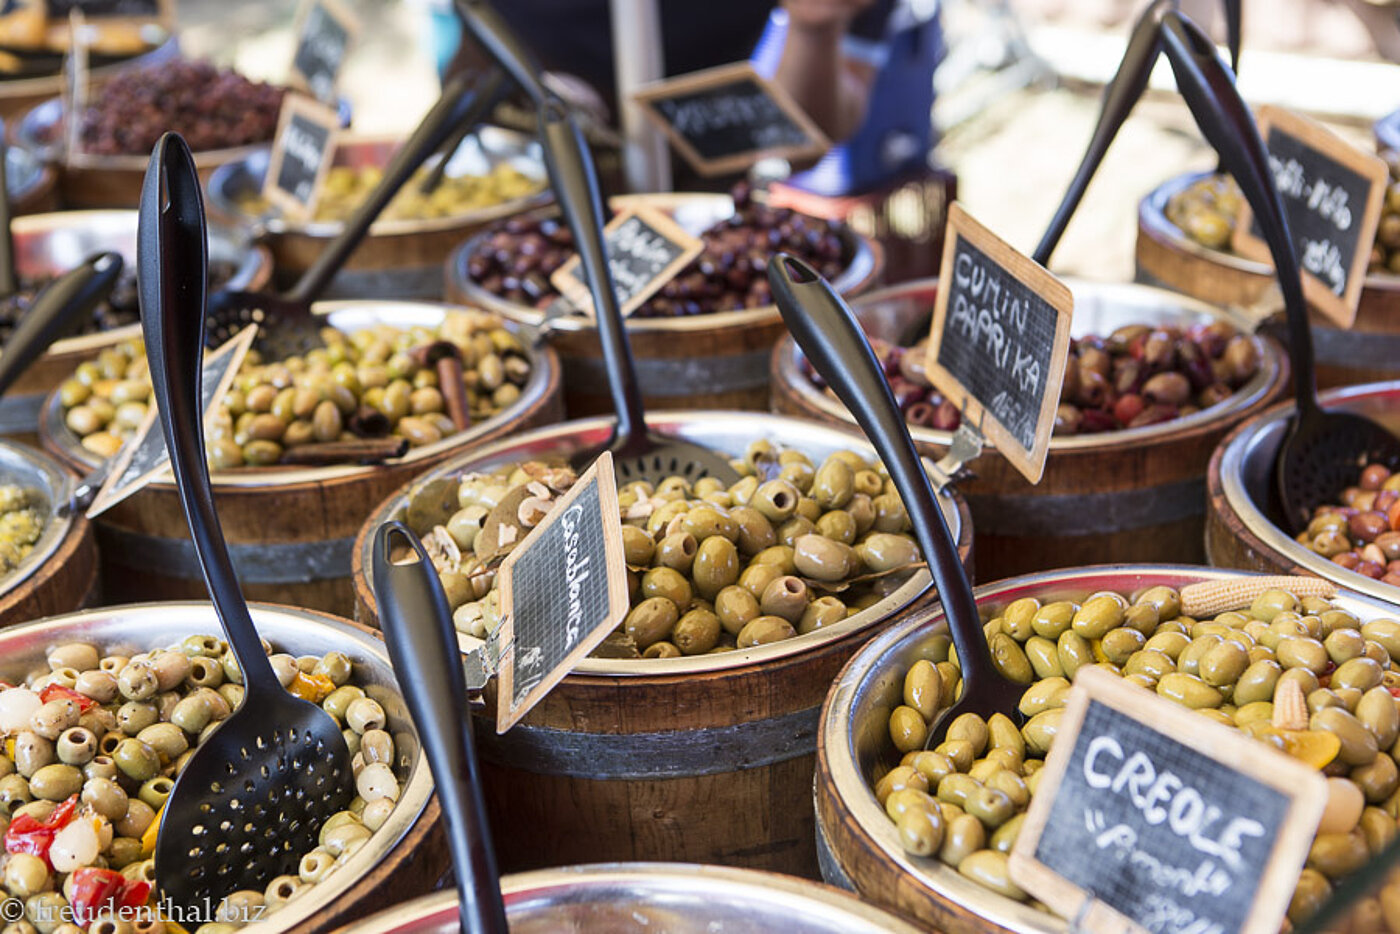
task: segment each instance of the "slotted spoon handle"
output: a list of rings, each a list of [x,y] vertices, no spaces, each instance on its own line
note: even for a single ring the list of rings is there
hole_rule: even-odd
[[[595,168],[582,132],[564,104],[537,80],[541,70],[520,40],[513,35],[499,15],[480,0],[457,0],[457,8],[469,30],[493,57],[536,102],[540,136],[551,184],[573,237],[594,305],[596,322],[617,421],[613,454],[622,457],[645,452],[649,446],[638,379],[606,254],[603,230],[605,216]]]
[[[504,76],[494,68],[478,74],[461,74],[448,81],[436,103],[407,140],[393,155],[379,182],[366,199],[357,206],[341,231],[325,248],[297,282],[287,297],[293,301],[310,303],[319,297],[361,242],[376,219],[418,168],[458,128],[471,128],[481,123],[491,111],[503,90]]]
[[[471,934],[507,934],[508,929],[481,786],[460,654],[446,596],[421,541],[403,524],[394,520],[379,527],[375,534],[372,563],[373,587],[380,609],[381,626],[395,673],[427,757],[445,819],[454,872],[457,879],[462,930]],[[413,553],[408,563],[394,563],[390,556],[397,544],[409,545]]]
[[[1159,28],[1164,14],[1176,6],[1177,0],[1154,0],[1142,13],[1132,31],[1120,66],[1105,90],[1097,124],[1082,160],[1045,233],[1033,254],[1033,259],[1042,266],[1047,265],[1069,222],[1112,142],[1143,93],[1160,52]]]
[[[4,394],[13,383],[47,348],[109,295],[124,267],[122,257],[115,252],[104,252],[96,255],[54,280],[37,296],[29,309],[24,312],[0,356],[0,395]]]
[[[875,448],[899,492],[931,572],[955,642],[962,669],[965,696],[1000,678],[992,660],[968,577],[960,561],[943,513],[879,364],[852,311],[826,281],[809,266],[788,254],[779,253],[768,262],[768,276],[774,297],[785,323],[806,356],[851,412]]]
[[[1266,148],[1249,109],[1240,96],[1231,75],[1208,38],[1193,22],[1175,11],[1164,16],[1161,31],[1163,50],[1172,68],[1179,89],[1203,135],[1219,153],[1221,160],[1236,180],[1251,207],[1269,247],[1284,300],[1290,338],[1290,356],[1294,370],[1296,398],[1301,416],[1306,417],[1318,409],[1312,344],[1299,268],[1283,205],[1269,165]]]
[[[249,691],[283,691],[265,653],[238,584],[214,504],[205,455],[200,388],[207,279],[207,234],[200,184],[190,149],[180,135],[166,132],[157,142],[143,182],[138,223],[138,286],[143,334],[163,433],[177,487],[206,584]]]

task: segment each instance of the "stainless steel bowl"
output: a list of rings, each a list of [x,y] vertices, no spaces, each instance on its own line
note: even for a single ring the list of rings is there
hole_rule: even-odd
[[[407,465],[434,458],[449,450],[471,445],[474,439],[497,429],[542,400],[555,380],[553,356],[526,342],[525,347],[531,362],[531,373],[517,401],[491,418],[475,423],[465,431],[450,435],[433,444],[411,449],[405,456],[389,463]],[[431,327],[439,323],[451,306],[424,302],[397,302],[373,300],[319,302],[312,308],[316,314],[323,315],[331,326],[351,332],[383,323],[406,327],[421,326]],[[253,487],[327,480],[363,475],[376,471],[376,466],[343,465],[309,468],[276,467],[215,473],[212,479],[216,486]],[[69,457],[92,470],[101,462],[93,453],[82,447],[80,440],[66,425],[60,400],[55,392],[46,400],[42,415],[44,433],[62,447]],[[507,327],[518,330],[512,323],[506,322]]]
[[[0,484],[14,483],[22,487],[38,490],[43,498],[39,510],[48,517],[39,539],[29,554],[8,574],[0,575],[0,593],[8,592],[31,576],[55,553],[74,525],[74,517],[69,507],[76,483],[73,477],[45,454],[25,445],[0,440]]]
[[[397,766],[402,784],[400,798],[388,821],[344,866],[271,917],[264,926],[269,930],[284,930],[309,921],[334,908],[364,876],[376,869],[405,837],[429,803],[433,781],[417,743],[416,733],[401,699],[385,646],[368,632],[334,618],[295,609],[254,604],[251,612],[259,633],[278,650],[298,654],[321,654],[331,650],[344,652],[352,662],[356,683],[385,708],[399,753]],[[90,641],[108,652],[118,647],[138,651],[173,643],[193,634],[222,634],[222,629],[211,604],[190,602],[142,604],[105,608],[42,620],[0,630],[0,676],[14,681],[44,662],[49,647],[70,640]]]
[[[8,147],[5,154],[6,186],[11,202],[18,204],[33,194],[44,182],[44,164],[32,151],[18,147]]]
[[[1400,109],[1377,120],[1373,128],[1378,148],[1400,151]]]
[[[668,863],[618,863],[577,866],[508,875],[500,883],[512,934],[557,934],[562,931],[589,934],[817,934],[916,934],[918,928],[835,890],[789,876],[708,865]],[[455,934],[460,928],[456,891],[443,891],[398,907],[342,929],[341,934]]]
[[[665,211],[681,227],[696,236],[735,213],[733,201],[727,194],[680,193],[634,196],[649,206]],[[756,308],[680,317],[628,318],[628,331],[674,334],[681,340],[688,331],[732,326],[737,328],[780,317],[775,305]],[[471,303],[500,312],[513,320],[539,328],[546,320],[542,310],[508,301],[481,288],[466,272],[467,260],[485,234],[479,234],[461,246],[449,260],[453,287]],[[831,282],[838,292],[845,294],[868,282],[877,271],[877,258],[869,242],[842,224],[838,230],[850,257],[848,267]],[[595,327],[590,316],[568,315],[551,320],[550,329],[558,331],[590,331]]]
[[[1113,284],[1070,279],[1068,283],[1074,296],[1074,312],[1071,324],[1071,336],[1106,335],[1121,326],[1133,324],[1188,326],[1220,319],[1247,333],[1250,324],[1238,314],[1165,290],[1134,284]],[[1278,376],[1281,360],[1272,345],[1254,338],[1260,361],[1259,372],[1223,403],[1176,420],[1138,428],[1074,436],[1052,436],[1049,454],[1140,444],[1224,419],[1261,402]],[[938,280],[926,279],[871,292],[851,302],[868,335],[889,341],[897,341],[933,312]],[[810,406],[853,425],[855,420],[840,402],[806,377],[803,354],[791,337],[784,337],[776,353],[779,380]],[[910,425],[910,433],[917,442],[943,446],[951,444],[952,432]]]
[[[1349,570],[1297,542],[1277,523],[1283,518],[1276,505],[1274,468],[1287,425],[1295,413],[1294,406],[1281,406],[1270,410],[1240,430],[1220,452],[1220,481],[1226,501],[1247,529],[1266,546],[1309,572],[1376,599],[1400,603],[1400,589]],[[1373,419],[1393,433],[1400,435],[1400,380],[1325,391],[1318,396],[1324,408],[1359,414]]]
[[[901,877],[901,890],[861,891],[863,897],[887,905],[894,899],[946,903],[978,916],[976,930],[998,929],[1026,934],[1063,934],[1070,929],[1066,920],[997,894],[968,879],[935,858],[917,857],[904,852],[895,827],[874,795],[870,779],[876,765],[896,756],[888,736],[889,712],[902,702],[903,675],[919,656],[920,647],[929,637],[948,632],[938,607],[901,622],[875,637],[850,660],[834,685],[823,708],[819,737],[818,797],[830,791],[842,816],[853,818],[865,843],[876,851],[884,866]],[[1174,565],[1117,565],[1051,572],[1014,578],[977,588],[974,595],[984,615],[1025,596],[1046,600],[1081,599],[1103,589],[1132,594],[1160,584],[1177,588],[1193,582],[1245,576],[1244,572]],[[1358,594],[1344,593],[1335,600],[1363,620],[1395,616],[1397,607],[1369,600]],[[824,875],[831,881],[840,881],[840,853],[823,853]],[[920,917],[901,903],[901,914]],[[819,810],[819,839],[823,828]]]
[[[815,462],[840,449],[851,449],[873,459],[875,455],[870,445],[848,433],[806,421],[767,414],[734,412],[664,412],[648,414],[648,427],[662,434],[683,439],[734,456],[740,456],[751,441],[762,439],[807,453]],[[357,567],[362,571],[371,567],[370,552],[374,529],[387,520],[404,518],[413,491],[429,483],[531,459],[568,457],[573,453],[605,443],[615,426],[612,418],[590,418],[536,430],[465,453],[436,468],[379,507],[362,528],[357,545]],[[797,654],[869,627],[910,603],[928,587],[928,572],[919,569],[882,601],[838,624],[790,639],[749,649],[691,657],[625,660],[586,658],[572,670],[579,675],[637,676],[676,675],[730,669]],[[956,500],[946,490],[938,499],[955,542],[963,534],[963,525]],[[459,640],[465,652],[477,646],[481,641],[459,632]]]

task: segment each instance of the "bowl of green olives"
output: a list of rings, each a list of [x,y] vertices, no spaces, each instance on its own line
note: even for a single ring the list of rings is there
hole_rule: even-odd
[[[1242,741],[1261,740],[1328,775],[1328,803],[1288,912],[1295,925],[1317,908],[1339,881],[1396,837],[1400,779],[1394,756],[1400,710],[1390,688],[1400,684],[1397,608],[1347,591],[1325,598],[1276,589],[1241,597],[1239,608],[1196,619],[1182,615],[1181,587],[1201,581],[1244,582],[1250,575],[1235,571],[1168,565],[1117,565],[1068,570],[1015,578],[978,588],[975,595],[990,638],[1003,642],[1000,668],[1025,689],[1018,708],[1027,719],[1020,727],[1003,715],[958,717],[943,744],[924,751],[922,733],[958,687],[960,676],[942,613],[934,609],[883,631],[847,663],[822,709],[815,799],[825,878],[889,910],[948,934],[994,931],[1063,934],[1071,924],[1034,903],[1009,875],[1007,861],[1055,734],[1074,672],[1093,664],[1240,731]],[[1280,688],[1306,700],[1306,710],[1288,714],[1273,702]]]
[[[442,156],[432,156],[416,176],[410,179],[328,287],[326,298],[439,298],[444,294],[443,271],[449,252],[488,223],[525,211],[541,208],[552,201],[538,144],[515,131],[487,126],[472,134],[451,158],[437,190],[425,196],[418,188]],[[338,141],[329,176],[315,219],[301,223],[282,216],[260,199],[270,153],[263,149],[218,167],[209,179],[209,209],[215,214],[250,232],[273,253],[280,281],[290,284],[315,261],[328,243],[342,231],[344,218],[368,193],[403,140],[365,137]]]
[[[542,833],[497,837],[503,866],[508,872],[592,860],[672,860],[721,863],[808,875],[817,871],[810,809],[791,806],[810,794],[815,715],[835,670],[870,635],[932,597],[907,532],[904,508],[878,470],[872,448],[850,434],[811,422],[755,413],[673,412],[648,414],[650,430],[726,453],[742,478],[732,489],[666,480],[649,491],[630,484],[620,490],[632,607],[623,625],[508,733],[498,737],[489,719],[475,718],[492,826],[504,826],[528,812]],[[385,520],[400,519],[422,534],[448,592],[461,647],[468,652],[500,621],[493,617],[494,576],[469,570],[482,536],[503,534],[466,528],[489,512],[495,528],[512,524],[527,504],[512,491],[539,483],[541,502],[563,485],[569,455],[604,443],[614,420],[594,417],[528,432],[467,452],[399,490],[376,509],[362,529],[354,552],[357,617],[372,625],[378,612],[368,580],[372,534]],[[958,495],[945,489],[938,498],[965,565],[971,558],[972,524]],[[485,691],[485,713],[495,710],[494,682]],[[440,559],[456,550],[463,563],[447,568]],[[528,464],[553,464],[541,474]]]
[[[1168,180],[1144,197],[1139,206],[1136,263],[1138,280],[1180,292],[1216,305],[1250,308],[1267,302],[1255,312],[1280,312],[1283,303],[1271,294],[1276,279],[1271,264],[1242,257],[1231,250],[1234,224],[1244,200],[1231,179],[1206,173],[1188,173]],[[1396,335],[1395,316],[1400,307],[1400,155],[1388,151],[1383,154],[1391,168],[1391,180],[1353,326],[1343,330],[1314,310],[1311,315],[1319,387],[1327,387],[1393,379],[1400,374],[1400,336]]]
[[[717,931],[782,931],[791,934],[917,934],[917,927],[824,885],[781,875],[710,865],[639,863],[570,866],[504,876],[500,883],[511,934],[553,934],[562,930],[582,934],[710,934]],[[456,891],[443,891],[364,920],[345,929],[345,934],[454,934],[460,926]]]
[[[75,610],[95,598],[98,578],[97,553],[92,527],[86,517],[68,508],[77,482],[70,472],[46,455],[26,446],[0,440],[0,627],[50,614]]]
[[[350,546],[369,508],[418,473],[472,446],[560,418],[560,371],[554,354],[493,313],[435,303],[366,300],[317,303],[314,310],[326,319],[322,346],[290,360],[263,361],[250,354],[214,415],[206,438],[214,492],[235,565],[249,597],[351,615]],[[76,471],[84,474],[118,451],[144,419],[151,389],[139,340],[104,349],[95,360],[81,365],[46,401],[41,431],[46,449]],[[107,596],[114,599],[195,598],[203,589],[202,577],[186,534],[182,508],[173,483],[158,480],[99,517],[107,553]],[[354,461],[310,465],[296,460],[319,446],[359,440],[407,443],[407,452],[372,464]],[[451,383],[441,379],[443,359],[431,364],[428,352],[450,347],[455,355],[468,426],[460,431],[446,412]]]
[[[1221,442],[1211,461],[1208,479],[1209,511],[1205,544],[1212,565],[1284,573],[1305,573],[1329,579],[1346,588],[1379,600],[1400,601],[1400,564],[1390,565],[1400,557],[1400,538],[1390,520],[1392,500],[1396,499],[1400,478],[1391,482],[1389,467],[1357,465],[1349,487],[1333,491],[1333,499],[1316,506],[1307,526],[1296,532],[1278,508],[1274,484],[1274,469],[1277,453],[1296,410],[1292,403],[1284,403],[1241,425]],[[1320,402],[1328,409],[1361,414],[1400,434],[1400,383],[1388,382],[1333,389],[1320,393]],[[1400,522],[1400,509],[1393,514]]]
[[[51,824],[47,859],[8,856],[0,899],[20,901],[28,911],[84,907],[101,919],[102,904],[83,902],[84,873],[119,883],[137,906],[157,897],[151,856],[160,811],[188,754],[242,699],[241,677],[228,652],[216,614],[209,603],[151,603],[93,610],[26,623],[0,631],[0,729],[13,744],[0,765],[0,822],[8,836],[24,834],[21,819]],[[384,647],[373,633],[348,621],[308,611],[254,604],[250,609],[280,681],[293,693],[321,706],[340,722],[357,757],[355,801],[322,828],[320,847],[301,855],[295,871],[272,881],[265,891],[236,891],[187,930],[224,934],[265,913],[266,930],[327,931],[412,893],[424,894],[448,864],[429,772]]]

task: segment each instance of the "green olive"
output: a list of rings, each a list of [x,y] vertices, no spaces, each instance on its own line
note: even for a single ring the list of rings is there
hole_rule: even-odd
[[[1085,602],[1074,614],[1072,624],[1074,631],[1087,640],[1101,639],[1109,632],[1122,624],[1126,612],[1120,600],[1115,600],[1111,595],[1098,595]]]
[[[737,647],[743,649],[796,637],[796,632],[791,623],[781,617],[760,615],[746,624],[737,636]]]
[[[703,538],[696,553],[691,571],[695,589],[702,598],[712,599],[723,589],[737,582],[740,566],[738,551],[732,539],[716,534]],[[805,585],[803,591],[805,604]]]
[[[1037,678],[1063,676],[1065,673],[1060,661],[1058,649],[1055,643],[1048,639],[1037,635],[1028,640],[1023,647],[1026,656],[1032,667]]]
[[[983,786],[976,794],[969,796],[963,805],[965,811],[979,819],[989,830],[998,827],[1012,816],[1016,810],[1015,804],[1007,794],[999,790]]]
[[[1337,736],[1341,745],[1337,757],[1339,761],[1351,765],[1366,765],[1374,760],[1378,752],[1378,743],[1375,735],[1353,715],[1341,707],[1329,707],[1313,714],[1310,721],[1310,729],[1328,731]]]
[[[1361,626],[1361,633],[1366,639],[1377,643],[1387,650],[1392,657],[1400,657],[1400,622],[1393,619],[1383,618],[1370,621]]]
[[[927,736],[927,724],[921,714],[912,707],[901,705],[893,710],[889,718],[889,733],[894,746],[901,754],[921,749]]]
[[[713,505],[703,505],[691,509],[682,517],[680,530],[692,534],[699,542],[714,536],[722,536],[732,544],[737,540],[739,527],[727,511]]]
[[[622,535],[625,560],[628,565],[636,567],[644,567],[649,565],[656,550],[656,542],[641,529],[634,526],[624,525],[622,529]],[[453,531],[449,522],[449,532]],[[462,546],[461,541],[457,543]]]
[[[986,835],[983,823],[970,814],[962,814],[946,824],[945,836],[938,853],[939,860],[956,868],[969,856],[985,847]]]
[[[852,568],[852,549],[838,542],[809,533],[796,539],[793,546],[793,558],[797,571],[805,577],[823,581],[837,581],[847,576]]]
[[[1307,866],[1320,872],[1330,879],[1336,879],[1354,872],[1366,863],[1370,855],[1363,835],[1358,829],[1349,833],[1319,834],[1314,838],[1307,857]]]
[[[834,625],[846,619],[848,615],[848,608],[839,598],[829,595],[820,597],[808,604],[797,624],[798,634],[806,634],[815,630]]]
[[[1146,640],[1142,634],[1133,628],[1120,627],[1109,631],[1101,637],[1100,648],[1107,660],[1113,664],[1121,667],[1131,656],[1142,648]]]
[[[1140,675],[1146,676],[1152,680],[1154,691],[1156,682],[1166,675],[1174,672],[1176,668],[1171,658],[1164,653],[1154,649],[1145,648],[1131,655],[1124,664],[1122,670],[1125,676]]]
[[[1059,636],[1070,629],[1081,608],[1069,601],[1057,601],[1040,607],[1031,615],[1030,624],[1036,634],[1047,639],[1057,640]]]
[[[1351,660],[1363,656],[1365,648],[1365,637],[1357,630],[1345,628],[1340,628],[1332,631],[1324,640],[1324,645],[1333,663],[1340,666]]]
[[[1014,601],[1003,610],[1002,617],[1006,632],[1019,641],[1023,642],[1038,631],[1034,628],[1034,619],[1041,607],[1040,602],[1033,598],[1021,598]]]
[[[811,482],[810,495],[823,510],[841,509],[848,503],[855,492],[855,472],[848,463],[838,458],[829,457],[816,472]]]
[[[1042,758],[1047,755],[1064,712],[1062,708],[1043,710],[1031,718],[1022,728],[1022,734],[1025,740],[1028,753]]]
[[[1332,687],[1349,687],[1365,692],[1381,684],[1383,673],[1381,666],[1374,660],[1363,655],[1341,663],[1332,673],[1330,683]]]
[[[807,586],[800,578],[793,576],[784,576],[774,579],[765,589],[760,601],[760,612],[764,615],[779,616],[794,624],[800,621],[807,607],[810,597]]]
[[[763,483],[757,488],[748,504],[775,525],[790,518],[796,510],[800,492],[792,483],[782,479],[774,479]]]
[[[1378,755],[1371,763],[1353,768],[1347,777],[1362,791],[1365,800],[1373,804],[1378,804],[1387,800],[1400,786],[1400,773],[1394,760],[1388,755]]]
[[[905,535],[888,533],[873,532],[855,546],[856,555],[868,570],[873,573],[884,573],[913,564],[919,560],[919,551],[912,539]]]
[[[935,665],[926,659],[920,659],[913,664],[905,675],[903,687],[903,697],[905,705],[918,711],[924,719],[931,722],[940,708],[940,701],[942,694],[942,679]]]
[[[1325,647],[1318,640],[1306,637],[1292,637],[1281,639],[1276,648],[1277,660],[1284,669],[1305,668],[1318,676],[1326,672],[1331,662]]]
[[[758,599],[749,590],[742,586],[731,586],[723,589],[716,595],[714,602],[715,613],[726,633],[737,636],[746,624],[761,614]]]
[[[657,565],[685,574],[690,572],[699,543],[694,535],[684,532],[676,532],[664,537],[656,547],[654,554]]]
[[[819,516],[815,521],[816,533],[846,545],[852,545],[855,541],[857,534],[855,519],[846,511],[838,509],[833,509]]]
[[[1219,690],[1195,676],[1178,671],[1164,676],[1158,681],[1157,688],[1158,694],[1192,709],[1211,708],[1219,707],[1223,702],[1223,696]]]
[[[1355,716],[1375,737],[1380,748],[1388,748],[1393,745],[1400,734],[1400,709],[1397,709],[1396,700],[1385,687],[1378,685],[1364,692],[1355,709]],[[1358,658],[1347,664],[1362,660]],[[1336,675],[1341,669],[1334,673],[1334,684]]]
[[[1044,711],[1062,708],[1070,688],[1070,682],[1064,678],[1050,678],[1035,682],[1024,692],[1018,706],[1019,713],[1029,719]]]
[[[654,596],[645,599],[630,610],[624,621],[625,632],[635,641],[639,650],[644,650],[653,643],[660,641],[668,636],[678,620],[677,604],[665,597]]]
[[[129,737],[120,741],[112,753],[112,757],[120,771],[131,779],[143,783],[155,776],[160,768],[159,756],[150,746],[134,737]]]
[[[1026,900],[1029,896],[1011,880],[1007,853],[993,849],[980,849],[965,856],[957,865],[958,872],[967,878],[1003,896],[1020,901]]]
[[[672,632],[672,641],[683,655],[698,655],[707,653],[718,644],[722,627],[717,613],[698,607],[687,612],[676,622]]]
[[[945,825],[940,811],[936,808],[908,808],[901,814],[895,825],[903,848],[914,855],[927,857],[937,853],[944,844],[945,836]]]
[[[644,572],[641,581],[641,592],[644,599],[661,597],[670,601],[677,610],[688,608],[693,598],[692,585],[683,574],[669,567],[656,567]]]
[[[1061,670],[1066,677],[1072,678],[1079,668],[1094,664],[1093,650],[1088,641],[1072,630],[1061,633],[1057,641],[1057,653]]]
[[[1294,889],[1289,905],[1287,915],[1289,921],[1296,925],[1313,916],[1332,894],[1332,887],[1326,876],[1314,868],[1309,867],[1302,870]]]
[[[1282,668],[1275,660],[1259,660],[1248,665],[1235,684],[1233,699],[1237,706],[1253,702],[1272,700],[1276,686],[1282,674]]]
[[[994,664],[1003,676],[1018,684],[1029,684],[1033,680],[1034,674],[1031,664],[1022,648],[1009,636],[1004,633],[996,633],[990,637],[988,644]]]
[[[748,556],[755,555],[776,544],[777,540],[774,526],[766,516],[753,507],[747,506],[733,508],[729,514],[738,527],[737,545],[741,554]]]
[[[1223,641],[1211,649],[1199,660],[1199,676],[1205,683],[1218,688],[1235,684],[1249,665],[1248,651],[1235,642]]]
[[[55,802],[62,801],[79,792],[83,784],[83,774],[72,765],[54,763],[40,768],[29,778],[30,790],[37,799]]]

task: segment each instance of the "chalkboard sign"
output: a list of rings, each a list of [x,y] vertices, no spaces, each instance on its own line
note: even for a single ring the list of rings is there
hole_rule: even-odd
[[[1057,912],[1078,921],[1077,928],[1093,932],[1147,931],[1151,934],[1274,934],[1279,930],[1327,798],[1322,774],[1295,759],[1105,671],[1086,667],[1078,672],[1040,784],[1010,857],[1012,880]]]
[[[295,94],[288,94],[284,99],[263,185],[263,197],[290,217],[305,219],[312,217],[332,160],[339,123],[337,113],[320,104]]]
[[[619,306],[623,315],[631,313],[674,277],[702,251],[703,244],[659,211],[636,205],[620,213],[604,228],[605,248]],[[592,311],[593,301],[580,259],[576,254],[551,274],[551,281],[576,308]]]
[[[659,124],[676,150],[698,172],[709,177],[744,170],[763,158],[776,157],[798,160],[818,157],[830,147],[830,141],[782,88],[759,75],[749,63],[739,63],[696,72],[645,87],[633,96],[650,118]]]
[[[1388,167],[1379,158],[1359,151],[1318,124],[1285,110],[1261,106],[1258,121],[1303,276],[1303,287],[1308,301],[1340,326],[1349,328],[1354,321],[1389,178]],[[1248,257],[1271,262],[1271,254],[1247,202],[1233,238],[1236,251]]]
[[[497,639],[503,647],[499,671],[496,729],[502,734],[515,723],[624,619],[630,606],[618,501],[611,454],[605,452],[578,480],[502,564],[498,577],[502,622]]]
[[[169,456],[161,430],[157,427],[158,409],[153,396],[145,416],[135,435],[125,443],[119,452],[108,476],[87,511],[88,519],[94,518],[166,474],[169,468]],[[213,353],[206,353],[202,362],[201,381],[201,410],[205,416],[207,433],[210,413],[228,390],[246,354],[256,337],[258,328],[250,327],[242,330]]]
[[[961,408],[963,420],[974,424],[1033,483],[1040,481],[1066,364],[1073,299],[1068,289],[1047,271],[1006,244],[954,203],[950,207],[926,368],[930,381]]]
[[[170,14],[171,3],[167,0],[47,0],[46,4],[49,18],[66,20],[72,11],[77,11],[89,19],[107,19],[118,18],[165,22]]]
[[[329,105],[334,105],[340,71],[351,45],[359,30],[358,20],[351,11],[335,0],[306,0],[298,16],[297,39],[290,75],[290,83],[295,87],[308,92],[318,100]]]

